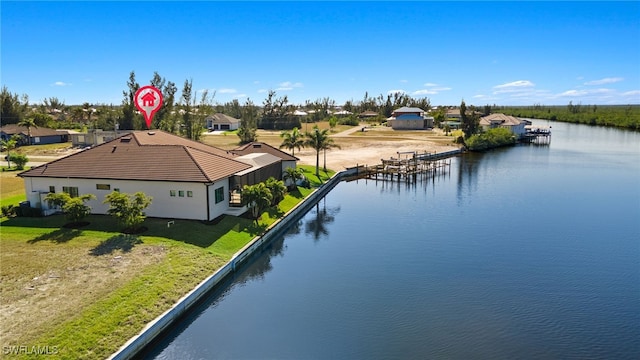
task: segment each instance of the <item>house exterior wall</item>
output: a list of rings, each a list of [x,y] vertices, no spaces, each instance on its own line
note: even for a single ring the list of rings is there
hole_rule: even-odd
[[[28,195],[34,192],[48,193],[51,185],[55,188],[56,193],[62,192],[64,187],[77,187],[79,195],[91,193],[97,196],[95,200],[88,201],[87,205],[91,207],[94,214],[107,214],[108,204],[103,204],[106,195],[117,189],[121,192],[131,194],[141,191],[152,198],[152,203],[145,211],[146,215],[152,217],[205,220],[210,220],[221,214],[228,208],[228,178],[208,186],[202,183],[150,181],[141,181],[93,179],[42,178],[34,177],[24,178],[25,190]],[[215,204],[215,189],[222,187],[225,201]],[[109,190],[97,190],[97,184],[108,185]],[[209,218],[207,218],[207,198],[212,204],[209,208]],[[171,191],[175,191],[175,196],[171,196]],[[30,205],[37,207],[38,203]]]
[[[229,179],[225,179],[206,186],[206,189],[208,201],[205,201],[205,199],[200,199],[204,203],[208,203],[209,205],[208,218],[205,217],[206,220],[212,220],[224,214],[225,211],[229,209],[230,194]],[[222,188],[221,192],[223,197],[222,200],[216,203],[216,190]]]
[[[392,120],[391,128],[396,129],[403,130],[420,129],[425,129],[426,127],[425,120],[405,120],[395,119],[397,120]]]

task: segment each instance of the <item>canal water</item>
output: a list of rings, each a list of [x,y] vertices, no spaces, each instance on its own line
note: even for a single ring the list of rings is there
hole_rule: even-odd
[[[454,158],[447,173],[412,184],[364,180],[340,183],[295,225],[223,288],[216,292],[143,355],[147,358],[166,359],[526,359],[640,359],[640,132],[537,121],[538,125],[552,125],[553,134],[550,146],[524,145]]]

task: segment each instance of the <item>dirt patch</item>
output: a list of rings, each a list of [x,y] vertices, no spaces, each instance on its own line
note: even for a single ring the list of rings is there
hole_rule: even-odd
[[[143,271],[148,266],[159,262],[165,257],[167,250],[164,246],[139,244],[127,250],[120,248],[112,243],[100,246],[85,244],[65,247],[65,251],[57,251],[52,247],[59,246],[52,242],[40,242],[32,244],[26,244],[8,240],[2,244],[1,262],[0,291],[2,298],[0,306],[0,318],[3,345],[30,344],[37,336],[74,316],[81,309],[99,300]],[[103,255],[91,254],[91,247],[104,250]]]

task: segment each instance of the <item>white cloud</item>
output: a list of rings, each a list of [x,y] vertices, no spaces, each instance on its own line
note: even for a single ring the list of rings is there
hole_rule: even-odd
[[[274,89],[277,91],[284,91],[291,90],[295,88],[298,88],[303,87],[303,84],[299,82],[293,83],[289,81],[285,81],[285,82],[280,83],[278,88]]]
[[[260,89],[256,92],[261,93],[265,93],[269,90],[265,89]]]
[[[619,77],[611,77],[609,78],[604,78],[602,79],[585,82],[584,85],[598,85],[609,84],[619,82],[624,80],[623,78]]]
[[[432,83],[426,83],[422,86],[429,87],[433,87],[438,86],[438,84]]]
[[[388,95],[397,94],[395,93],[400,94],[405,94],[406,92],[404,90],[400,89],[392,89],[394,90],[389,90],[387,93]]]
[[[621,94],[624,96],[640,96],[640,90],[631,90],[633,91],[628,91]]]
[[[532,90],[531,88],[536,85],[530,81],[526,80],[520,80],[516,81],[499,85],[493,87],[494,91],[493,94],[507,93],[524,92],[528,92]]]
[[[437,91],[430,89],[421,89],[423,90],[418,90],[413,92],[412,95],[429,95],[438,94],[438,91]]]
[[[243,93],[235,95],[234,94],[234,98],[238,99],[247,97],[247,95]]]
[[[586,97],[593,96],[610,95],[616,92],[612,89],[600,88],[598,89],[593,89],[583,90],[585,89],[577,90],[569,90],[557,95],[559,97],[578,97],[576,96]]]
[[[408,83],[408,80],[404,79],[400,80],[401,83]]]
[[[233,94],[237,92],[237,90],[236,89],[228,88],[222,88],[216,91],[219,93],[224,94]]]
[[[54,86],[69,86],[73,85],[71,83],[67,83],[60,81],[57,81],[51,85]]]

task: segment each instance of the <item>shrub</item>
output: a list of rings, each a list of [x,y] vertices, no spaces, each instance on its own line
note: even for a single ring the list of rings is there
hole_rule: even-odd
[[[23,170],[25,165],[29,161],[26,155],[17,153],[16,153],[9,155],[9,161],[14,163],[18,169],[19,170]]]

